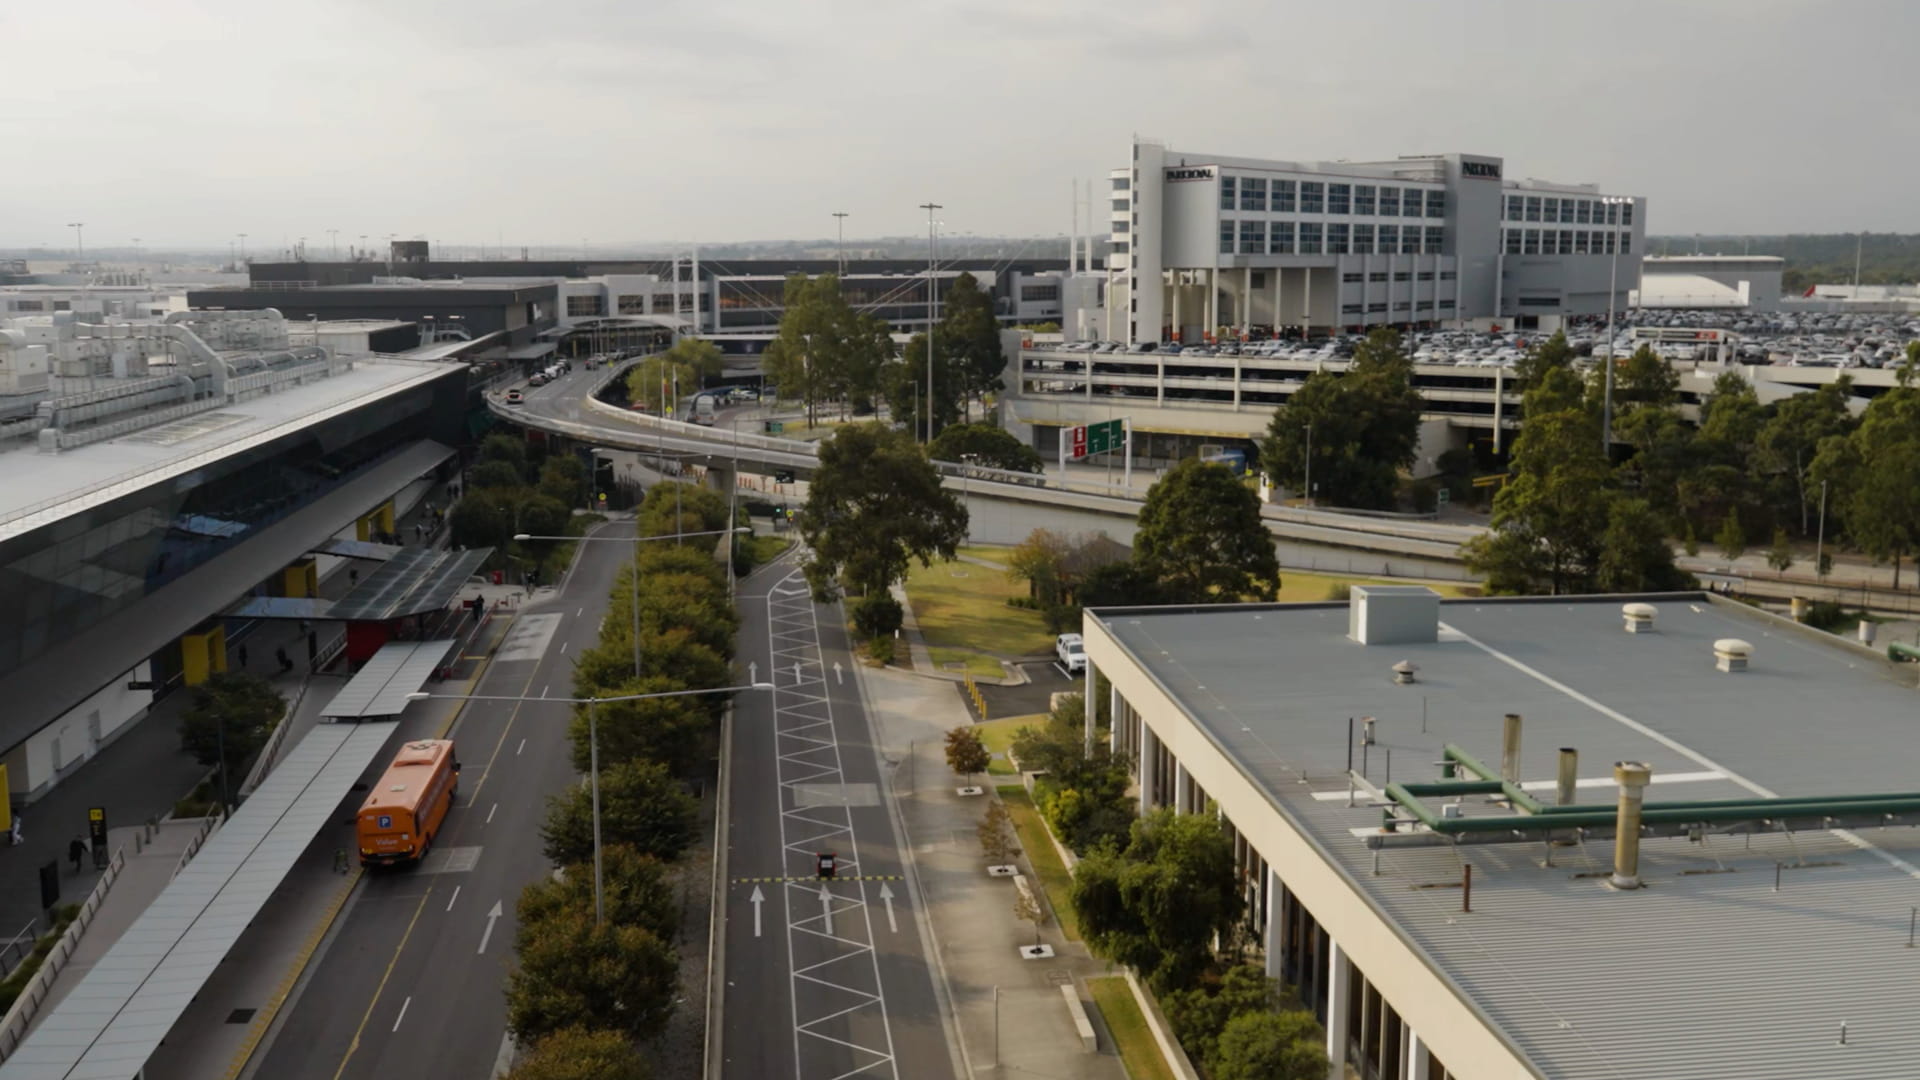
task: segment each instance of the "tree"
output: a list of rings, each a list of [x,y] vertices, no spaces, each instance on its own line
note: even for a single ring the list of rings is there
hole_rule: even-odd
[[[1744,461],[1751,453],[1767,418],[1754,390],[1738,372],[1728,371],[1717,376],[1711,392],[1701,406],[1700,440],[1719,450],[1728,460]]]
[[[1240,917],[1242,904],[1234,863],[1233,845],[1213,814],[1179,814],[1164,808],[1134,822],[1125,850],[1098,849],[1080,861],[1070,894],[1086,942],[1098,956],[1139,969],[1160,991],[1188,984],[1208,963],[1213,936],[1230,932]]]
[[[722,373],[724,361],[724,354],[719,346],[710,341],[690,336],[681,336],[662,355],[666,361],[691,371],[698,377],[713,377]]]
[[[639,508],[641,535],[653,537],[688,532],[713,531],[729,527],[729,508],[726,498],[713,489],[701,485],[677,481],[669,481],[652,485]],[[709,537],[698,544],[706,552],[714,547]],[[677,528],[675,523],[676,515],[680,520]]]
[[[511,435],[501,433],[488,436],[482,443],[478,451],[477,460],[481,462],[503,462],[512,467],[520,483],[528,474],[528,462],[526,446],[523,440]]]
[[[1818,500],[1818,483],[1812,481],[1811,472],[1821,441],[1829,436],[1849,434],[1857,424],[1848,406],[1852,387],[1851,380],[1843,374],[1834,382],[1781,401],[1757,433],[1750,469],[1768,482],[1768,501],[1780,517],[1799,520],[1798,533],[1803,536],[1813,535],[1812,515]]]
[[[1016,890],[1013,909],[1016,920],[1029,922],[1033,927],[1035,947],[1041,944],[1040,925],[1045,916],[1032,892]]]
[[[1197,603],[1236,602],[1249,597],[1272,601],[1281,582],[1273,537],[1260,517],[1258,498],[1224,466],[1191,458],[1182,461],[1152,486],[1140,511],[1133,560],[1157,582],[1172,602]]]
[[[1690,587],[1693,583],[1691,576],[1675,567],[1672,548],[1666,539],[1658,517],[1644,499],[1616,496],[1609,501],[1606,531],[1602,534],[1595,576],[1595,587],[1601,592],[1620,593],[1674,591]]]
[[[916,334],[909,341],[899,360],[886,364],[881,374],[881,385],[893,421],[918,440],[926,437],[928,357],[928,342],[925,334]],[[961,421],[967,393],[967,381],[961,358],[936,348],[933,371],[933,419],[935,434]]]
[[[1010,813],[997,797],[990,802],[977,828],[977,833],[985,856],[991,865],[1007,864],[1017,852]]]
[[[603,767],[635,761],[658,762],[674,775],[690,775],[707,760],[707,735],[714,729],[712,706],[700,697],[661,697],[605,703],[597,706],[599,754]],[[665,693],[690,689],[683,681],[659,675],[651,675],[612,686],[575,688],[588,696],[612,696]],[[576,706],[569,727],[572,763],[577,770],[587,771],[591,756],[586,706]],[[723,702],[724,695],[713,695],[711,701]]]
[[[1082,607],[1153,605],[1167,602],[1164,589],[1148,570],[1131,561],[1098,565],[1082,576],[1075,590],[1075,598]]]
[[[606,920],[611,924],[641,926],[664,941],[671,941],[680,928],[680,898],[663,862],[619,844],[603,848],[602,867],[602,896]],[[525,927],[568,913],[592,913],[594,909],[593,867],[590,860],[570,865],[552,875],[540,878],[523,888],[517,907],[518,925]]]
[[[1545,591],[1556,595],[1591,591],[1608,515],[1608,465],[1599,448],[1598,420],[1582,406],[1543,413],[1531,411],[1513,450],[1510,480],[1495,497],[1492,529],[1468,542],[1462,549],[1467,565],[1486,578],[1489,590],[1497,594],[1523,594]],[[1526,395],[1531,403],[1537,394],[1557,393],[1558,372],[1549,372],[1540,387]]]
[[[468,479],[469,488],[474,491],[480,491],[518,488],[525,483],[523,473],[509,462],[492,460],[480,462],[473,467]]]
[[[1703,454],[1694,428],[1683,419],[1677,407],[1644,405],[1633,408],[1615,419],[1614,439],[1633,448],[1633,455],[1617,469],[1618,475],[1668,521],[1678,521],[1684,509],[1695,509],[1690,503],[1699,501],[1706,489],[1699,483]]]
[[[610,766],[603,762],[600,778],[600,795],[603,844],[628,844],[640,853],[668,861],[678,858],[693,841],[698,811],[697,805],[661,763],[631,760]],[[549,799],[547,817],[541,831],[548,860],[561,865],[591,860],[593,849],[592,806],[590,788],[583,783]]]
[[[882,592],[904,576],[913,559],[930,566],[932,557],[951,558],[966,534],[968,514],[955,495],[941,487],[939,475],[908,436],[878,423],[846,425],[819,445],[817,465],[800,522],[801,534],[813,552],[806,572],[817,596],[832,596],[842,576],[863,593]]]
[[[937,461],[974,464],[989,468],[1034,474],[1043,472],[1043,464],[1037,451],[995,424],[978,423],[953,425],[942,430],[928,448],[928,458]]]
[[[448,516],[451,543],[468,548],[488,547],[502,549],[510,543],[516,530],[516,512],[518,504],[515,489],[478,489],[470,489],[453,507]]]
[[[1729,508],[1713,540],[1727,560],[1737,560],[1746,550],[1746,536],[1737,509]]]
[[[1325,1037],[1311,1013],[1300,1010],[1281,1012],[1254,1011],[1240,1014],[1227,1023],[1219,1037],[1215,1056],[1206,1064],[1211,1080],[1324,1080],[1330,1067],[1325,1049]]]
[[[1898,587],[1901,560],[1920,538],[1920,388],[1900,385],[1875,398],[1862,415],[1859,425],[1847,436],[1831,435],[1820,442],[1809,479],[1829,484],[1846,536],[1876,560],[1892,559],[1894,567],[1894,587]]]
[[[508,1026],[521,1041],[539,1040],[565,1028],[585,1024],[620,1033],[630,1039],[645,1039],[661,1032],[672,1013],[677,989],[677,956],[670,943],[639,925],[595,924],[592,912],[564,909],[539,922],[521,925],[516,943],[519,964],[508,979]]]
[[[591,485],[586,467],[578,458],[570,455],[554,455],[547,458],[541,469],[539,487],[542,494],[569,508],[581,507],[588,503]]]
[[[936,351],[951,356],[964,398],[984,404],[985,397],[1003,388],[1001,377],[1006,361],[1000,338],[1000,326],[993,309],[993,297],[979,287],[977,280],[970,273],[962,272],[950,283],[941,299],[943,313],[935,337]]]
[[[182,749],[190,753],[201,766],[224,768],[231,792],[238,785],[240,772],[265,744],[286,712],[286,702],[268,680],[243,673],[220,673],[195,686],[179,728]]]
[[[1009,552],[1007,575],[1013,579],[1027,581],[1029,588],[1029,596],[1043,606],[1052,606],[1065,602],[1066,562],[1072,546],[1066,536],[1043,528],[1036,528]]]
[[[1551,370],[1572,370],[1575,354],[1563,331],[1557,330],[1550,338],[1536,343],[1516,364],[1514,371],[1515,379],[1523,389],[1535,385]]]
[[[1794,559],[1790,542],[1785,529],[1781,527],[1776,527],[1767,560],[1770,567],[1783,574],[1793,565]]]
[[[892,344],[883,321],[856,313],[845,300],[837,275],[827,274],[814,278],[795,273],[786,281],[783,314],[778,335],[768,346],[763,357],[764,370],[787,393],[797,388],[806,406],[809,427],[814,426],[816,402],[842,393],[861,400],[877,391],[883,368],[892,355]]]
[[[1215,984],[1203,981],[1193,986],[1172,990],[1161,998],[1164,1011],[1178,1041],[1192,1058],[1205,1062],[1214,1060],[1220,1035],[1233,1018],[1244,1013],[1273,1010],[1282,1003],[1281,985],[1256,965],[1240,964],[1227,969]]]
[[[1677,404],[1679,399],[1679,376],[1670,363],[1648,345],[1641,345],[1622,365],[1615,382],[1616,408],[1624,405],[1647,404],[1663,406]]]
[[[981,739],[971,726],[961,725],[947,731],[945,743],[946,761],[951,770],[967,779],[970,784],[972,776],[987,771],[990,760],[988,751]]]
[[[508,1080],[650,1080],[652,1071],[647,1058],[621,1032],[574,1026],[554,1031],[539,1039],[507,1075]]]
[[[1271,479],[1294,490],[1305,492],[1309,472],[1316,492],[1325,492],[1336,505],[1392,508],[1401,470],[1413,464],[1417,452],[1423,399],[1411,384],[1411,362],[1405,357],[1396,331],[1376,329],[1358,349],[1346,374],[1320,372],[1311,376],[1275,413],[1260,449],[1261,466]]]

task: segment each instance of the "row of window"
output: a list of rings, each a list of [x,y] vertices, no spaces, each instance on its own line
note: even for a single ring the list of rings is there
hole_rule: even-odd
[[[1614,255],[1617,238],[1618,253],[1631,253],[1632,233],[1623,231],[1609,230],[1528,229],[1503,229],[1503,249],[1506,254],[1583,254]]]
[[[1389,312],[1389,303],[1382,301],[1366,303],[1347,303],[1342,305],[1342,313],[1349,315],[1372,314],[1383,314]],[[1390,310],[1395,313],[1403,313],[1411,310],[1407,301],[1393,301]],[[1432,312],[1435,308],[1434,301],[1429,299],[1421,299],[1416,305],[1421,312]],[[1440,299],[1437,307],[1442,310],[1455,310],[1456,302],[1451,299]]]
[[[1506,199],[1505,220],[1512,222],[1532,222],[1587,225],[1628,226],[1633,225],[1633,206],[1632,202],[1612,204],[1589,198],[1508,195]]]
[[[1415,280],[1426,282],[1435,280],[1435,273],[1431,271],[1421,271],[1416,275],[1409,271],[1397,271],[1390,274],[1385,271],[1357,272],[1358,271],[1344,272],[1342,276],[1343,283],[1349,284],[1399,282],[1410,282]],[[1447,271],[1440,274],[1440,280],[1453,280],[1456,276],[1455,272]]]
[[[1444,240],[1444,228],[1440,226],[1410,226],[1307,222],[1223,219],[1220,224],[1220,254],[1439,254]]]
[[[1220,181],[1221,210],[1245,212],[1318,213],[1367,216],[1444,218],[1446,211],[1445,191],[1373,185],[1223,176]]]

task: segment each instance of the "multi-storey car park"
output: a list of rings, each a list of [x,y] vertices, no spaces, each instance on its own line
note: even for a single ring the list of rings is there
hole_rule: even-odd
[[[1084,621],[1089,691],[1104,676],[1115,746],[1135,761],[1141,808],[1217,814],[1232,834],[1241,888],[1267,972],[1288,982],[1323,1023],[1336,1074],[1395,1080],[1498,1077],[1743,1080],[1912,1076],[1919,1049],[1913,920],[1920,897],[1920,785],[1915,784],[1914,669],[1860,645],[1709,595],[1442,601],[1423,588],[1356,586],[1351,603],[1092,610]]]

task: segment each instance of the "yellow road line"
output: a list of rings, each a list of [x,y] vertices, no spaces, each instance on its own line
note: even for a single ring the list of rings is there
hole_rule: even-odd
[[[345,1073],[347,1065],[360,1044],[361,1037],[393,972],[418,919],[433,891],[431,884],[423,895],[409,924],[374,993],[349,1045],[347,1052],[332,1080],[339,1080]]]
[[[354,868],[325,910],[278,986],[270,996],[266,1005],[255,1017],[241,1047],[236,1053],[226,1074],[227,1080],[234,1080],[241,1075],[259,1044],[325,935],[336,920],[347,899],[361,878],[363,870]]]

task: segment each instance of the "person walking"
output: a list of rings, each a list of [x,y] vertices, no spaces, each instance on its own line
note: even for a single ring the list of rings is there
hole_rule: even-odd
[[[21,814],[16,811],[11,815],[10,832],[10,842],[12,846],[20,846],[23,842],[23,819]]]
[[[284,647],[278,647],[276,650],[276,659],[280,666],[281,674],[289,673],[293,668],[293,663]]]
[[[80,872],[83,858],[88,853],[88,848],[84,840],[77,836],[70,841],[68,852],[68,856],[73,866],[73,870],[76,875]]]
[[[244,670],[248,665],[248,648],[243,644],[237,648],[237,654],[240,667]]]

